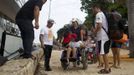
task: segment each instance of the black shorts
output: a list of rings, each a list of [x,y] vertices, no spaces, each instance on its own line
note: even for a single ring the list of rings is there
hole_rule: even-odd
[[[100,54],[106,54],[109,53],[109,49],[110,49],[110,43],[111,43],[110,40],[105,42],[104,44],[102,43],[102,41],[98,41],[98,49],[99,49],[99,52]],[[101,50],[101,47],[104,47],[103,50]],[[103,52],[101,53],[101,51]],[[103,45],[102,45],[103,44]]]

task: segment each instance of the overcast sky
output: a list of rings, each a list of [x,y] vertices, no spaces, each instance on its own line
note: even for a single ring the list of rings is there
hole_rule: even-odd
[[[53,29],[55,37],[57,37],[57,31],[61,28],[66,24],[68,24],[71,20],[73,18],[77,18],[81,20],[83,22],[85,19],[86,14],[80,10],[81,4],[80,0],[52,0],[51,5],[51,13],[50,18],[55,20],[56,23],[54,25],[52,29]],[[49,7],[50,0],[46,0],[48,1],[44,4],[40,13],[40,22],[39,20],[40,24],[40,28],[37,30],[35,30],[35,38],[34,42],[37,42],[35,43],[39,42],[38,36],[39,38],[40,29],[44,27],[45,25],[46,27],[46,23],[48,19]]]

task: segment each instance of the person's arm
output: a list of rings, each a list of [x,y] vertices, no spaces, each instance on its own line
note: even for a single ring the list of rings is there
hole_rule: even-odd
[[[64,37],[62,36],[60,43],[63,43]]]
[[[99,30],[100,32],[100,30],[102,26],[102,24],[100,23],[96,23],[96,27],[95,27],[94,31],[95,35]]]
[[[80,33],[81,41],[83,41],[84,37],[84,30],[82,29],[81,28]]]
[[[43,39],[44,35],[42,34],[40,34],[40,37],[41,47],[44,48],[44,40]]]
[[[35,28],[38,29],[39,27],[39,18],[40,8],[37,6],[34,7],[34,12],[35,24]]]
[[[100,30],[102,27],[102,20],[103,22],[102,14],[98,14],[96,15],[95,26],[94,33],[96,34],[99,30],[100,32]]]
[[[44,48],[44,37],[45,29],[41,29],[40,35],[39,38],[41,45],[42,48]]]
[[[47,0],[37,0],[35,1],[34,14],[35,24],[35,28],[38,29],[39,27],[39,18],[40,10],[41,10],[44,3],[46,3]]]

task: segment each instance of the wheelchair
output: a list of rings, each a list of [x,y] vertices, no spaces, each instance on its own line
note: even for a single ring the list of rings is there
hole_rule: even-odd
[[[82,69],[85,70],[88,68],[88,51],[84,49],[86,48],[83,47],[81,48],[77,48],[76,55],[76,59],[75,60],[71,58],[70,59],[69,57],[69,62],[73,62],[74,65],[78,65],[82,64],[83,68],[82,66]],[[69,65],[67,61],[67,50],[63,50],[62,52],[60,62],[61,60],[61,65],[63,69],[63,70],[67,70]],[[70,57],[73,55],[71,53]]]

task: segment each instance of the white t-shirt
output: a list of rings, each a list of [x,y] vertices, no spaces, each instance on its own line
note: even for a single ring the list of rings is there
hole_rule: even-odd
[[[46,28],[42,28],[40,34],[43,34],[44,36],[44,44],[47,45],[53,45],[53,33],[51,28],[45,27]]]
[[[103,30],[104,27],[107,32],[108,30],[108,25],[106,17],[103,12],[99,12],[96,14],[95,23],[95,28],[97,23],[101,23],[102,25],[101,29],[100,30],[99,32],[98,30],[96,37],[97,41],[104,40],[104,41],[108,41],[109,39],[107,34],[104,30],[104,28]],[[102,27],[103,27],[103,28],[102,28]]]

